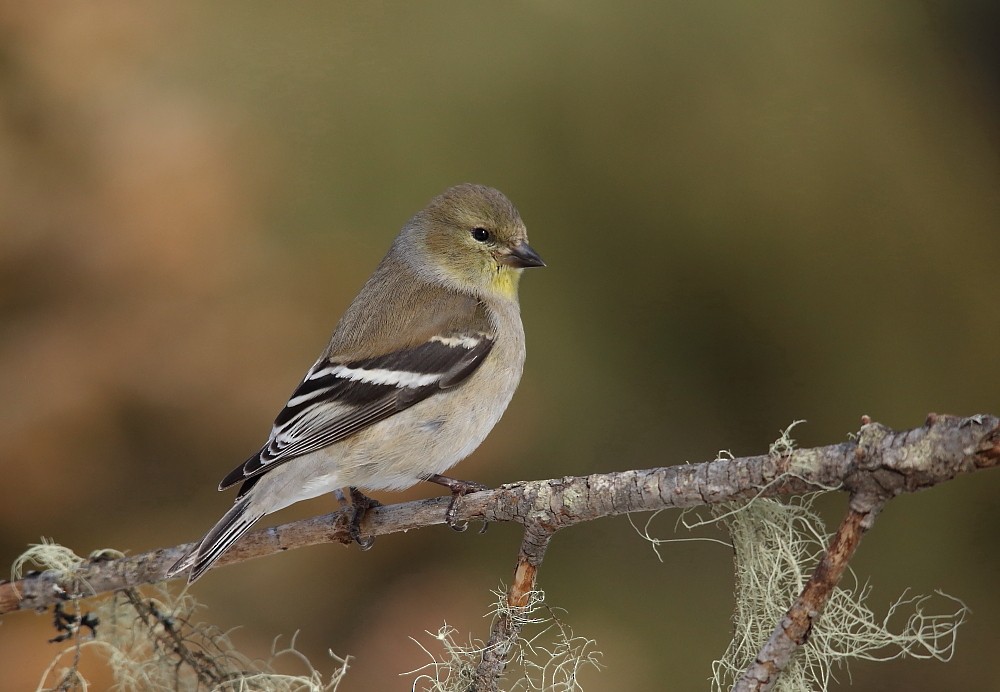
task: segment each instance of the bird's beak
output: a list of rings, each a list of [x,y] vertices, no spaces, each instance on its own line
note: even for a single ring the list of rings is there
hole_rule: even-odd
[[[498,261],[503,264],[517,268],[540,267],[547,266],[541,258],[526,242],[521,242],[508,250],[510,251],[499,257]]]

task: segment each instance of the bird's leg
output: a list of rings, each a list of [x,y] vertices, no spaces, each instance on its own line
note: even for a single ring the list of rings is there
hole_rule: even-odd
[[[381,506],[380,502],[362,493],[357,487],[351,486],[349,492],[353,509],[349,529],[351,539],[355,541],[363,551],[371,548],[375,541],[375,536],[370,536],[366,538],[361,536],[360,525],[367,511],[371,508]],[[347,504],[342,491],[338,489],[335,493],[342,504]]]
[[[445,515],[445,522],[452,529],[458,531],[465,531],[468,527],[468,523],[460,525],[456,522],[458,503],[463,496],[469,493],[490,490],[488,486],[476,482],[461,480],[437,474],[430,474],[425,480],[448,488],[452,492],[452,497]],[[484,521],[480,533],[485,532],[488,526],[488,522]]]

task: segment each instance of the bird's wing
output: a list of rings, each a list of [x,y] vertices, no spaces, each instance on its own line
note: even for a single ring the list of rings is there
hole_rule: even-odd
[[[480,366],[492,349],[494,341],[487,333],[451,333],[434,336],[421,344],[382,355],[349,362],[340,362],[323,358],[312,367],[276,419],[268,442],[256,453],[227,475],[220,484],[220,490],[243,481],[252,481],[278,465],[336,443],[437,393],[460,384]]]

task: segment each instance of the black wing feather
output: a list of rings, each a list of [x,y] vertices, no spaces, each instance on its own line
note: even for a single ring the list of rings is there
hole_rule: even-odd
[[[343,363],[321,361],[315,365],[292,394],[286,407],[278,414],[268,443],[227,475],[220,484],[220,490],[246,480],[239,496],[244,495],[260,476],[280,464],[339,442],[360,431],[392,416],[441,391],[461,384],[480,366],[492,349],[494,341],[483,334],[477,334],[472,347],[434,339],[415,347],[372,358]],[[355,380],[335,374],[337,366],[366,371],[379,370],[441,376],[430,384],[419,386],[400,386]],[[296,438],[281,446],[277,436],[301,428]],[[340,415],[324,417],[321,410],[326,407],[336,407],[344,412]]]

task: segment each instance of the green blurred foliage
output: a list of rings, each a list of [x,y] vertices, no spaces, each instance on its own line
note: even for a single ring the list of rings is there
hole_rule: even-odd
[[[0,546],[8,563],[31,541],[50,536],[82,553],[103,546],[139,551],[195,539],[231,501],[213,490],[216,481],[262,441],[273,417],[404,220],[444,187],[467,180],[495,185],[515,200],[549,269],[529,272],[521,286],[530,357],[520,391],[495,433],[455,474],[488,483],[708,460],[720,448],[758,454],[795,418],[801,445],[838,443],[865,414],[900,429],[919,425],[927,411],[1000,414],[996,258],[1000,252],[997,10],[987,2],[951,3],[594,3],[177,3],[158,7],[22,4],[0,9],[0,465]],[[311,548],[213,572],[195,587],[217,625],[236,626],[250,653],[267,650],[274,635],[301,630],[298,644],[319,662],[328,648],[358,657],[345,689],[407,689],[402,673],[426,662],[408,638],[447,623],[485,637],[489,590],[509,578],[519,538],[516,527],[496,526],[485,537],[436,529],[380,539],[375,551]],[[554,539],[540,583],[580,634],[596,638],[608,668],[584,681],[596,690],[702,689],[728,638],[732,574],[727,549],[711,543],[668,545],[662,565],[622,518],[576,528]],[[1000,689],[994,664],[999,478],[986,474],[893,502],[861,547],[855,567],[887,604],[905,587],[954,593],[973,608],[954,661],[854,665],[841,684],[880,690]],[[33,684],[48,657],[48,619],[21,614],[0,626],[0,674],[14,690]],[[323,500],[289,509],[276,522],[330,510]],[[416,488],[387,500],[433,495],[433,488]],[[836,522],[844,498],[822,503]],[[673,517],[662,517],[660,536],[673,535]]]

